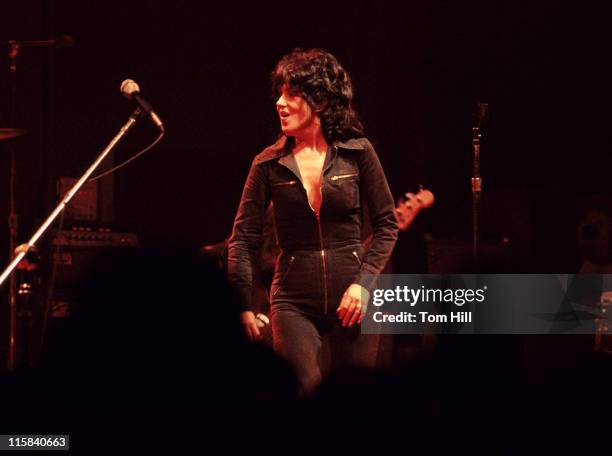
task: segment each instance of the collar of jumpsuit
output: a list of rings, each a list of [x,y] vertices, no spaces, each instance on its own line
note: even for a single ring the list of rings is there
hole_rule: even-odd
[[[291,151],[293,141],[289,138],[283,135],[277,142],[264,150],[256,159],[258,164],[279,158],[279,163],[288,168],[302,181],[296,161]],[[323,174],[330,167],[336,152],[337,148],[340,148],[351,151],[363,150],[363,145],[356,139],[350,139],[346,141],[335,140],[330,146],[328,150],[333,153],[327,153],[323,167]]]

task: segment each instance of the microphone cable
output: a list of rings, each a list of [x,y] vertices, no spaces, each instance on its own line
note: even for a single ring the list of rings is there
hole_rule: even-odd
[[[86,182],[93,182],[114,172],[122,168],[137,159],[157,145],[165,135],[165,131],[161,131],[160,133],[154,141],[146,147],[128,159],[106,171],[93,177],[89,178]]]

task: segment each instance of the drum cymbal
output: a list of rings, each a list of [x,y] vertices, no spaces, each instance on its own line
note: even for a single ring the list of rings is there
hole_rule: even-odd
[[[28,131],[24,129],[8,128],[0,128],[0,140],[7,139],[23,135]]]

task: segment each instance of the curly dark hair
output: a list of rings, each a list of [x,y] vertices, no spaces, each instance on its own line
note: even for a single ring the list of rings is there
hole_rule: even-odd
[[[338,140],[346,140],[352,138],[364,136],[362,123],[352,105],[353,93],[353,88],[348,74],[333,55],[321,49],[311,49],[305,50],[297,48],[281,58],[271,75],[272,87],[277,95],[281,92],[281,88],[286,84],[290,92],[302,96],[314,111],[318,112],[321,122],[324,137],[328,143]]]

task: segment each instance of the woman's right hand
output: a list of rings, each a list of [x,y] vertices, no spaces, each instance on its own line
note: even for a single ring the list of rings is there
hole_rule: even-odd
[[[248,338],[253,342],[257,341],[261,339],[261,334],[258,326],[256,322],[257,320],[253,311],[243,311],[240,316],[241,322]]]

